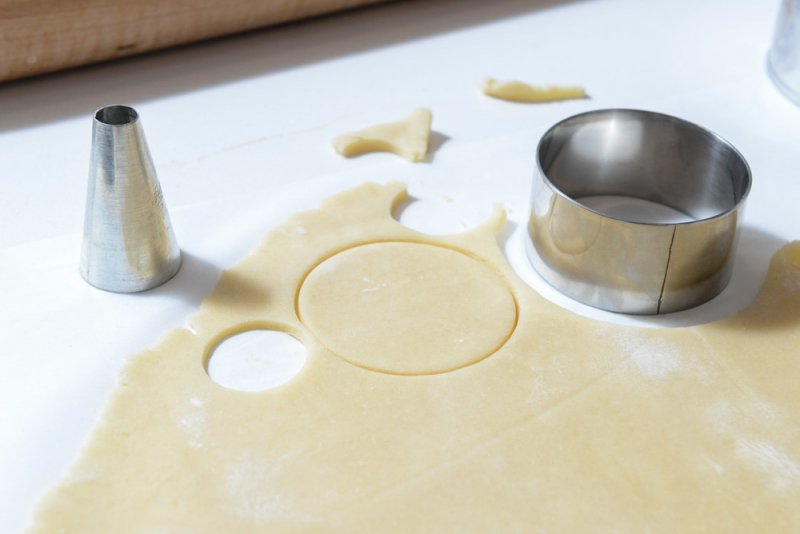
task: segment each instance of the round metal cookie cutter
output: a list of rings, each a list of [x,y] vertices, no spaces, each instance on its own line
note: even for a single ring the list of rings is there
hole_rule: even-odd
[[[667,115],[640,110],[606,109],[571,116],[548,129],[537,147],[538,172],[534,177],[529,225],[528,256],[535,268],[546,281],[565,294],[585,304],[610,311],[635,314],[661,314],[683,310],[704,303],[719,294],[730,280],[738,218],[751,184],[751,172],[744,158],[733,146],[715,134],[695,124]]]

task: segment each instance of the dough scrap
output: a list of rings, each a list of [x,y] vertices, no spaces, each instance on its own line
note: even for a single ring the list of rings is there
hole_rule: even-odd
[[[31,532],[127,532],[446,531],[794,531],[800,526],[800,308],[800,242],[785,246],[773,259],[765,285],[752,307],[728,319],[696,327],[659,330],[608,324],[578,316],[545,300],[516,277],[497,246],[496,233],[503,224],[502,211],[466,234],[431,237],[404,227],[391,217],[391,208],[405,196],[404,185],[365,185],[328,199],[320,209],[296,215],[270,233],[252,255],[222,275],[220,283],[189,321],[193,328],[172,330],[154,347],[130,359],[97,427],[67,477],[41,503]],[[443,289],[429,285],[427,276],[440,256],[422,255],[421,269],[403,258],[420,252],[419,246],[463,255],[493,271],[465,269],[445,258],[465,282],[502,279],[515,299],[518,318],[509,337],[490,355],[446,373],[409,376],[377,372],[350,363],[331,350],[308,308],[329,303],[302,300],[314,270],[375,264],[362,273],[400,271],[378,282],[407,283],[407,290],[386,292],[385,307],[437,289],[460,297],[459,284]],[[310,351],[304,368],[291,382],[268,391],[244,394],[212,383],[204,369],[209,350],[226,337],[253,328],[276,328],[297,337]],[[437,324],[417,324],[421,352]],[[338,284],[353,273],[330,278]],[[442,280],[433,268],[433,286]],[[416,352],[412,339],[404,350]]]
[[[491,78],[484,79],[482,90],[485,95],[500,99],[517,102],[532,103],[538,103],[589,98],[584,88],[579,86],[535,86],[519,81],[509,81],[501,82]]]
[[[370,152],[391,152],[413,162],[423,161],[427,155],[431,130],[432,116],[431,111],[425,108],[418,108],[405,118],[399,121],[372,126],[360,131],[344,134],[335,138],[332,144],[337,152],[346,157],[351,157]]]

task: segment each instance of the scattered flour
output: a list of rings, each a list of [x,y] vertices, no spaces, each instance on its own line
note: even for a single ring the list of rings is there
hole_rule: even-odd
[[[98,479],[105,474],[105,470],[98,465],[92,465],[92,466],[76,471],[71,472],[68,476],[68,483],[73,484],[79,484],[92,481]]]
[[[740,402],[722,401],[715,402],[707,408],[706,413],[708,418],[717,430],[729,436],[740,436],[743,426],[757,422],[758,426],[768,430],[772,428],[778,429],[785,428],[790,422],[787,416],[779,406],[768,402],[753,400]]]
[[[749,470],[754,469],[767,478],[770,487],[777,492],[791,489],[800,490],[800,462],[783,449],[776,441],[785,441],[787,429],[795,429],[796,425],[780,406],[761,400],[739,400],[738,402],[728,401],[715,402],[707,408],[707,414],[711,427],[724,436],[733,440],[733,453],[738,460],[744,463],[744,467]]]
[[[188,436],[187,445],[196,449],[204,447],[202,439],[206,429],[206,415],[203,409],[204,401],[198,397],[191,397],[189,403],[196,409],[179,418],[177,422],[178,426]]]
[[[716,473],[718,474],[722,474],[725,472],[725,468],[722,465],[715,461],[709,459],[708,462]]]
[[[659,378],[667,376],[682,369],[681,351],[677,346],[665,340],[646,337],[632,336],[621,340],[621,348],[643,375],[652,378]]]
[[[785,452],[781,450],[771,443],[764,441],[757,441],[741,438],[736,440],[736,454],[741,458],[752,462],[765,474],[769,477],[772,488],[776,490],[785,490],[792,486],[800,487],[800,465]]]
[[[231,463],[225,472],[225,490],[226,501],[230,503],[232,511],[239,517],[252,520],[258,524],[265,525],[277,520],[290,518],[294,521],[314,522],[313,518],[302,512],[294,510],[290,499],[280,491],[280,480],[284,473],[286,464],[292,461],[293,455],[266,461],[249,454],[242,454]]]
[[[383,282],[376,285],[364,288],[361,291],[362,293],[378,291],[388,286],[388,282]]]
[[[551,400],[554,392],[550,388],[544,375],[541,373],[534,376],[533,380],[530,383],[530,392],[527,399],[527,403],[535,405],[542,405],[542,406]]]

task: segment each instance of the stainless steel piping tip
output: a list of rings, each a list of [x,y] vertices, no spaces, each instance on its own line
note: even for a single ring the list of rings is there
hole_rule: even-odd
[[[181,264],[181,256],[137,112],[128,106],[114,105],[101,108],[94,114],[91,155],[80,269],[81,275],[89,284],[104,290],[121,293],[139,292],[161,285],[176,274]]]

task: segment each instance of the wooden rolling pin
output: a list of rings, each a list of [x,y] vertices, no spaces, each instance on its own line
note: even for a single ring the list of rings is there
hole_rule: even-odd
[[[135,54],[316,15],[377,2],[382,0],[97,0],[0,0],[0,82]]]

